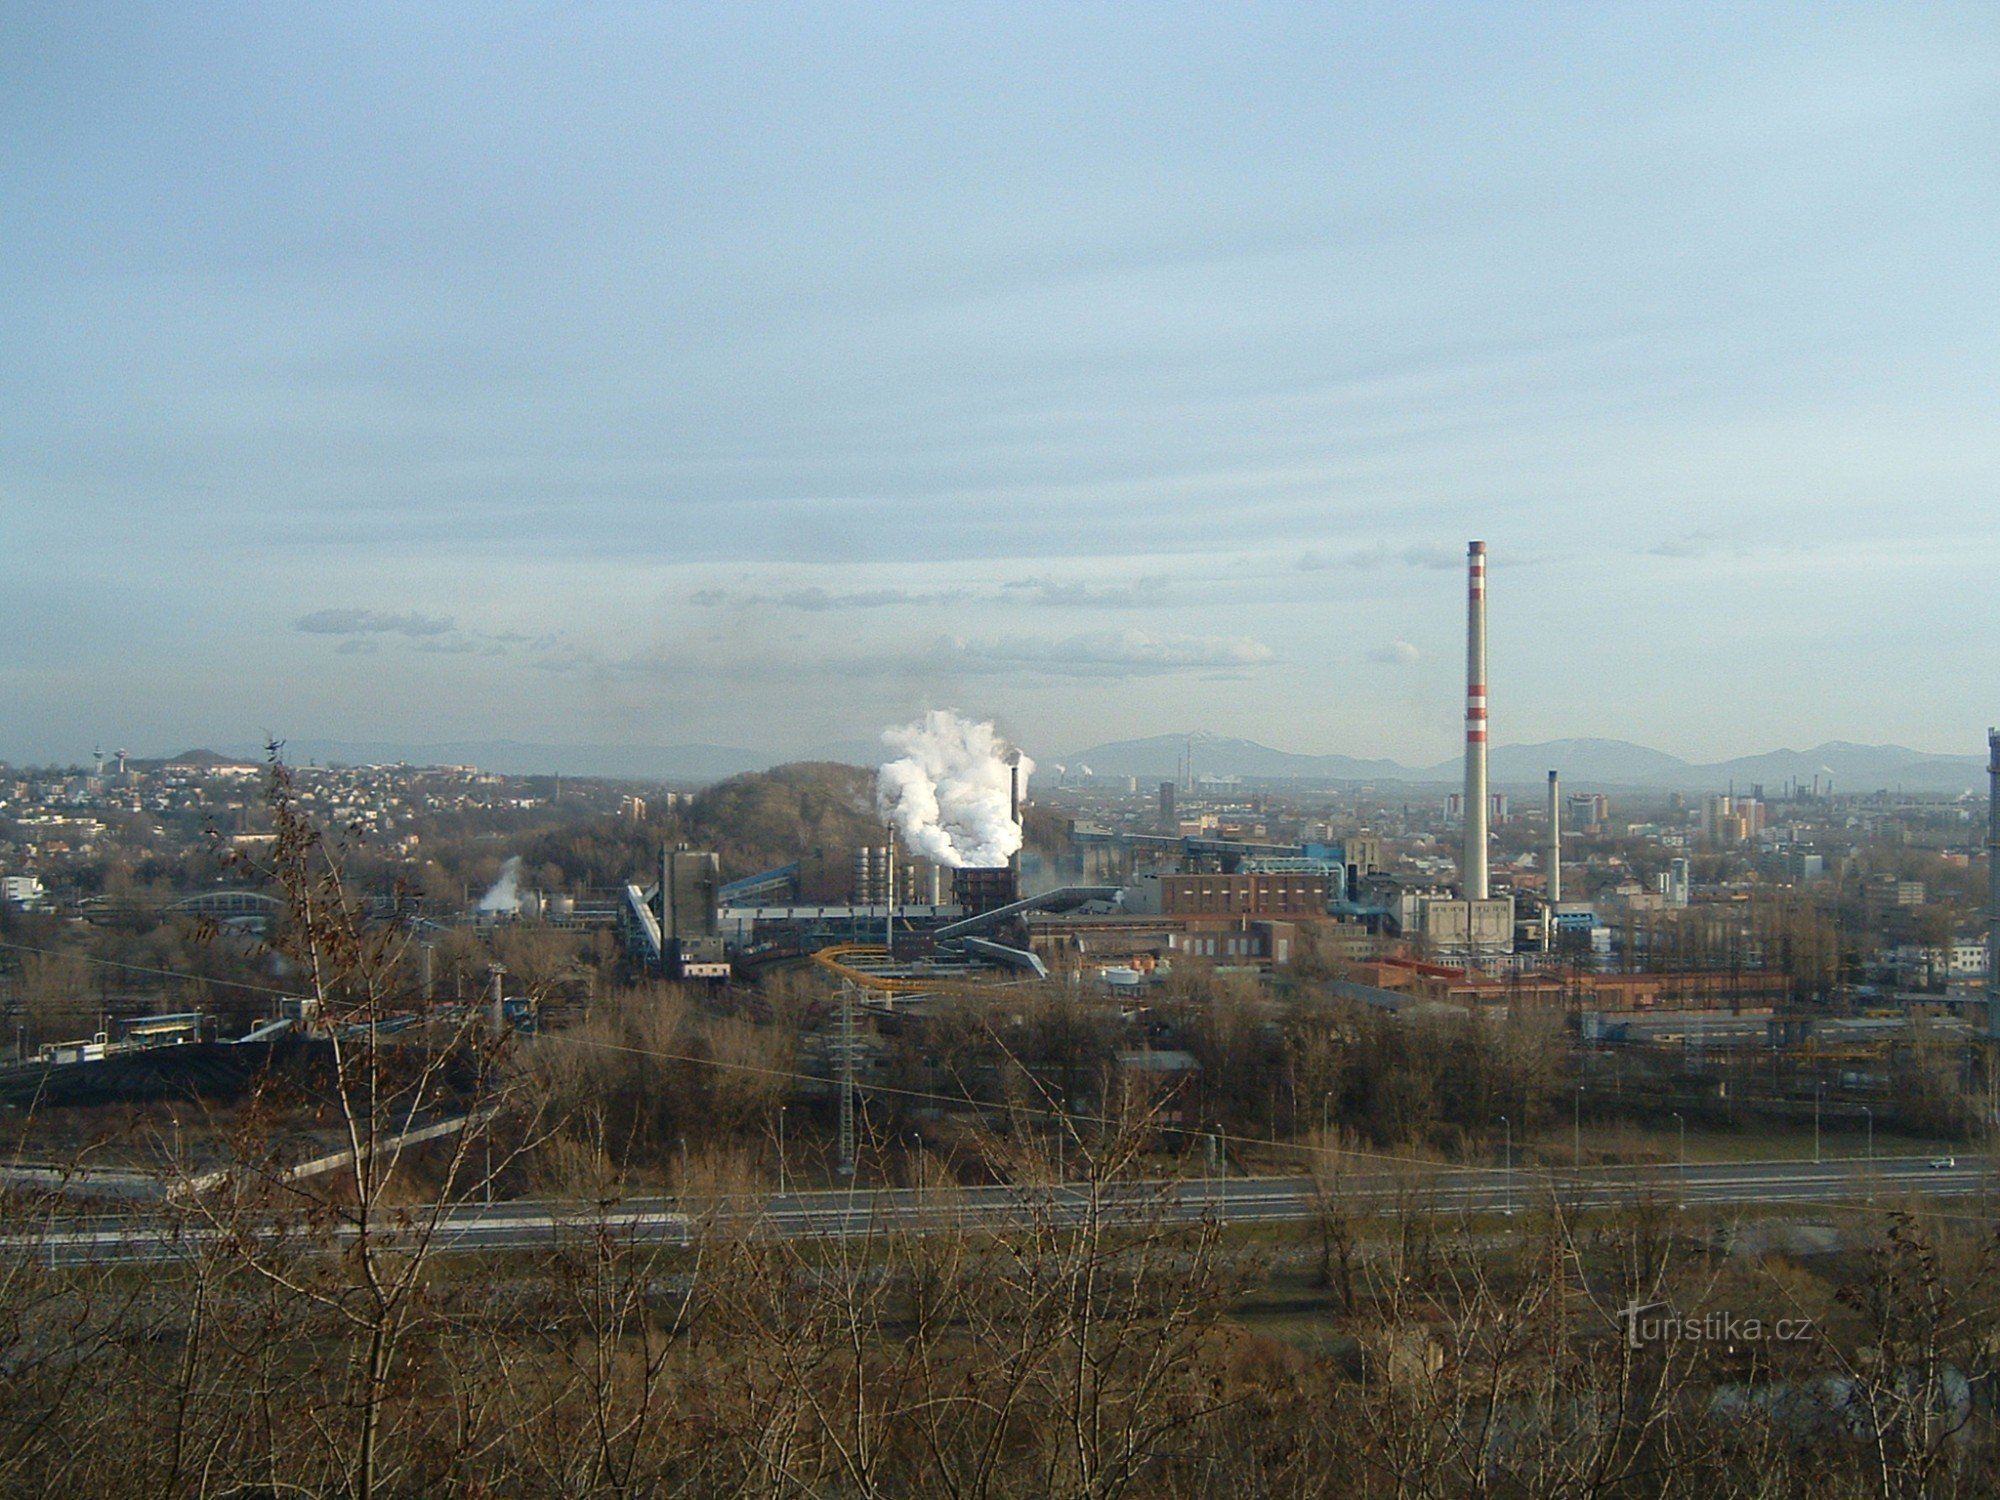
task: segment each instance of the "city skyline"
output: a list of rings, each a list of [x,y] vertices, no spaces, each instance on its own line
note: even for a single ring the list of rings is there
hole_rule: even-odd
[[[1979,9],[1742,7],[1670,14],[1436,6],[1385,16],[1284,7],[1250,16],[1057,10],[500,11],[1,13],[0,272],[0,669],[9,760],[80,760],[117,735],[138,753],[281,738],[807,747],[869,737],[927,707],[958,707],[1052,751],[1203,726],[1290,751],[1443,762],[1459,737],[1464,542],[1490,543],[1494,743],[1622,738],[1701,762],[1835,739],[1974,753],[1993,676],[1995,314],[1989,289],[2000,21]]]

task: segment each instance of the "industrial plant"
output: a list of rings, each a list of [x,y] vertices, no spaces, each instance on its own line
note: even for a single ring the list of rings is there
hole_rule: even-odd
[[[885,731],[880,765],[792,764],[699,786],[488,774],[471,767],[294,767],[201,755],[0,776],[0,992],[15,1039],[0,1085],[19,1143],[0,1185],[51,1205],[34,1256],[108,1257],[154,1278],[192,1246],[228,1245],[288,1278],[293,1254],[344,1265],[364,1228],[396,1246],[420,1223],[427,1257],[507,1252],[518,1265],[637,1266],[633,1306],[704,1275],[718,1245],[752,1258],[793,1238],[922,1246],[941,1234],[1046,1234],[1019,1264],[1040,1266],[1090,1202],[1165,1255],[1132,1284],[1205,1255],[1237,1267],[1226,1236],[1247,1222],[1318,1275],[1255,1271],[1326,1328],[1405,1339],[1410,1283],[1371,1280],[1411,1241],[1414,1183],[1448,1205],[1422,1241],[1482,1275],[1524,1226],[1673,1211],[1661,1241],[1730,1264],[1736,1220],[1782,1198],[1842,1207],[1985,1192],[1984,1152],[1999,1119],[2000,992],[1990,954],[2000,915],[2000,731],[1988,731],[1986,793],[1861,791],[1829,769],[1696,791],[1605,782],[1560,763],[1494,775],[1487,546],[1468,546],[1463,762],[1449,779],[1253,777],[1229,770],[1216,740],[1176,735],[1153,775],[1094,771],[1098,749],[1045,773],[991,723],[939,709]],[[441,1181],[418,1219],[390,1196]],[[1368,1353],[1342,1399],[1382,1384]],[[1744,1371],[1726,1362],[1704,1377],[1725,1393]],[[544,1297],[533,1279],[503,1280],[504,1296]]]
[[[1145,1007],[1197,973],[1242,974],[1278,993],[1397,1016],[1552,1017],[1569,1037],[1581,1086],[1608,1072],[1622,1097],[1665,1112],[1815,1109],[1866,1122],[1909,1081],[1990,1077],[1979,1048],[2000,1026],[1987,931],[1971,928],[1969,876],[1992,856],[1970,840],[1966,800],[1835,796],[1832,773],[1701,796],[1575,790],[1551,767],[1533,800],[1489,777],[1488,550],[1467,546],[1463,778],[1452,793],[1362,783],[1309,788],[1197,772],[1198,739],[1178,747],[1173,779],[1155,783],[1057,767],[1053,787],[1037,789],[1034,761],[989,724],[938,709],[884,733],[885,761],[855,782],[840,828],[750,850],[722,802],[708,823],[686,821],[701,800],[691,789],[561,780],[519,787],[473,770],[303,772],[302,796],[366,831],[383,857],[377,917],[410,923],[424,964],[413,1019],[444,1000],[432,962],[462,928],[487,947],[535,930],[581,944],[596,932],[615,938],[618,968],[535,978],[500,952],[456,962],[451,1003],[494,1006],[517,1029],[560,1028],[604,985],[666,980],[730,1001],[787,974],[812,973],[839,994],[848,1029],[1041,984],[1122,1011],[1143,1034]],[[63,1006],[15,1006],[20,1075],[0,1082],[10,1097],[130,1076],[130,1098],[172,1092],[179,1067],[213,1093],[290,1028],[314,1029],[295,1002],[223,988],[116,991],[99,978],[95,995],[55,1021]],[[227,818],[236,857],[254,861],[257,766],[217,760],[152,766],[119,755],[88,774],[14,786],[16,850],[39,828],[97,839],[112,816]],[[677,831],[614,885],[566,878],[558,844],[468,883],[456,913],[424,840],[426,811],[453,805],[527,826],[569,811],[630,845],[653,825]],[[278,913],[274,897],[219,870],[217,884],[160,902],[158,919],[206,923],[247,955]],[[140,908],[60,889],[65,856],[53,852],[6,876],[9,911],[51,911],[104,931],[146,920]],[[1895,830],[1895,859],[1863,851],[1854,830]],[[810,1045],[801,1065],[824,1075],[832,1052]]]

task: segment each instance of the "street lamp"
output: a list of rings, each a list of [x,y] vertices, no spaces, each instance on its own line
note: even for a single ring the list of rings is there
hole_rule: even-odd
[[[1680,1112],[1674,1112],[1673,1117],[1677,1121],[1678,1133],[1678,1174],[1680,1194],[1680,1206],[1684,1208],[1686,1201],[1685,1121]]]
[[[1821,1103],[1823,1092],[1823,1080],[1816,1080],[1814,1098],[1814,1161],[1816,1165],[1822,1162],[1821,1141]]]
[[[1500,1118],[1505,1130],[1505,1139],[1503,1161],[1504,1204],[1502,1213],[1506,1216],[1512,1216],[1511,1122],[1508,1116],[1502,1114]]]
[[[780,1105],[778,1112],[778,1159],[779,1197],[786,1195],[786,1106]]]

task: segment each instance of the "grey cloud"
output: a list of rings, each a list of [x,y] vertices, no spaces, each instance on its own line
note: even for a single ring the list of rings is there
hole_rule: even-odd
[[[1421,544],[1400,548],[1377,545],[1336,554],[1308,551],[1300,555],[1295,567],[1302,571],[1323,571],[1342,568],[1373,569],[1389,566],[1400,566],[1432,570],[1456,569],[1464,564],[1463,554],[1453,548],[1439,544]]]
[[[1275,661],[1275,653],[1265,644],[1252,638],[1161,634],[1128,630],[1080,635],[1059,640],[1010,639],[981,643],[955,642],[955,654],[960,665],[969,670],[1031,673],[1080,677],[1122,677],[1158,675],[1218,668],[1246,668]]]
[[[436,616],[413,612],[399,614],[360,608],[327,608],[308,614],[295,622],[295,629],[304,633],[339,635],[397,634],[415,638],[439,636],[454,630],[454,620],[447,616]]]
[[[1649,554],[1668,558],[1689,559],[1705,556],[1720,538],[1720,534],[1712,530],[1695,530],[1660,542],[1647,549]]]
[[[547,650],[555,638],[550,636],[534,637],[516,630],[493,632],[459,629],[451,617],[411,612],[399,614],[358,608],[331,608],[315,612],[295,621],[295,629],[307,633],[345,637],[335,649],[348,655],[377,651],[381,637],[399,635],[408,639],[408,649],[427,654],[505,656],[518,646],[535,653]]]
[[[600,673],[610,671],[614,664],[598,652],[565,639],[549,639],[535,643],[531,665],[538,669],[556,674],[573,673]]]
[[[775,681],[878,678],[1021,675],[1065,678],[1114,679],[1181,674],[1236,673],[1277,660],[1272,648],[1253,638],[1164,634],[1128,630],[1078,635],[1059,639],[1009,637],[977,641],[943,635],[925,644],[894,651],[744,660],[729,666],[731,680]],[[587,647],[565,646],[536,656],[534,666],[553,672],[580,672],[608,679],[664,679],[697,670],[696,657],[682,650],[659,648],[613,657]]]
[[[1031,578],[1010,581],[1002,585],[1002,597],[1047,607],[1134,608],[1158,604],[1160,594],[1170,581],[1164,575],[1152,575],[1124,584],[1100,585],[1078,580],[1059,580],[1048,578]]]
[[[1414,644],[1401,640],[1397,640],[1367,652],[1367,660],[1372,663],[1391,666],[1405,666],[1414,665],[1422,659],[1422,652]]]
[[[748,592],[739,593],[714,588],[699,590],[689,596],[689,602],[697,607],[710,608],[727,606],[745,608],[778,607],[810,612],[821,612],[935,604],[952,602],[953,596],[937,593],[920,593],[899,589],[864,590],[839,593],[816,586],[811,586],[775,594]]]
[[[781,594],[776,602],[788,608],[811,611],[825,611],[851,609],[870,609],[894,606],[944,603],[947,596],[936,594],[920,594],[898,589],[884,589],[835,594],[816,586]]]

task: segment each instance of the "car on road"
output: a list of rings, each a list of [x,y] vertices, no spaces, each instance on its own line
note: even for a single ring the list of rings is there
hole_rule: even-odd
[[[1935,1170],[1955,1168],[1955,1156],[1947,1155],[1932,1159],[1929,1163],[1929,1167]]]

